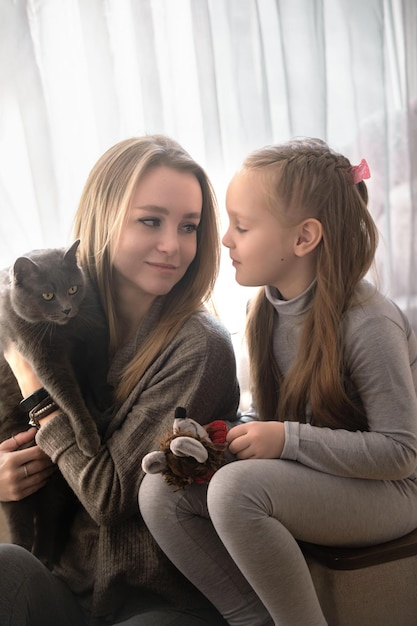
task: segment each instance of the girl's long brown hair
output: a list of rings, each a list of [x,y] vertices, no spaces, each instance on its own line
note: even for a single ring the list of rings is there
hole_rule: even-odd
[[[303,325],[297,357],[284,378],[276,365],[272,347],[274,308],[266,298],[264,287],[259,291],[250,306],[247,323],[247,336],[254,396],[261,420],[275,419],[305,422],[307,405],[311,408],[312,424],[352,430],[367,430],[366,416],[360,402],[353,402],[346,393],[349,373],[345,371],[342,325],[344,314],[354,304],[356,286],[372,266],[378,240],[377,229],[367,207],[368,196],[365,183],[352,184],[352,165],[347,158],[334,152],[322,141],[313,139],[297,139],[282,145],[266,147],[249,155],[242,166],[262,177],[259,182],[264,184],[270,208],[285,222],[295,224],[309,217],[317,218],[322,224],[323,236],[316,252],[316,282],[313,303]]]
[[[220,251],[217,208],[214,191],[205,172],[178,143],[167,137],[159,135],[151,135],[122,141],[106,151],[93,168],[83,190],[74,223],[74,235],[81,240],[79,248],[80,262],[98,289],[108,321],[110,342],[110,353],[114,353],[118,346],[119,329],[112,285],[112,266],[113,258],[134,192],[144,175],[152,168],[167,166],[178,171],[194,174],[200,185],[203,199],[201,219],[197,233],[197,252],[185,275],[165,297],[158,325],[150,334],[121,377],[120,384],[116,392],[116,399],[123,401],[158,354],[170,343],[186,320],[191,314],[202,308],[203,303],[210,300],[218,272]]]

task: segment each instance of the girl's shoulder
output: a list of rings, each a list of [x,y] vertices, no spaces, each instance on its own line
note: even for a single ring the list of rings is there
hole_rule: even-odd
[[[355,295],[354,302],[345,317],[345,328],[353,332],[359,329],[371,328],[375,331],[382,328],[397,327],[407,335],[410,333],[410,325],[408,319],[395,302],[385,295],[376,287],[366,280],[362,280],[358,285]]]

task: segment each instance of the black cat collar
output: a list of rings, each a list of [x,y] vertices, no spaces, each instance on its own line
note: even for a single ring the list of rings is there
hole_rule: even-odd
[[[34,392],[30,395],[22,400],[19,405],[22,410],[28,412],[34,408],[42,402],[49,395],[45,388],[42,387]]]

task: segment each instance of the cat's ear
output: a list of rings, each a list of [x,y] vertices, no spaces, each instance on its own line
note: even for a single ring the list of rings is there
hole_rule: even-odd
[[[23,281],[23,279],[30,280],[35,277],[38,273],[38,265],[33,261],[29,258],[24,256],[16,259],[11,271],[11,277],[13,281],[17,284],[21,284]]]
[[[80,243],[80,239],[77,239],[68,249],[65,253],[64,257],[66,261],[67,260],[75,261],[76,263],[76,255],[78,247]]]

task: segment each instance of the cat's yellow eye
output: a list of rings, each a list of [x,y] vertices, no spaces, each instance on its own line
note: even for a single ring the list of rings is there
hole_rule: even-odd
[[[77,285],[73,285],[75,286],[71,286],[68,290],[68,294],[70,295],[73,295],[77,293],[78,289],[78,287]]]
[[[49,293],[44,293],[42,294],[42,298],[46,301],[50,301],[54,299],[54,297],[55,297],[53,292],[47,292]]]

